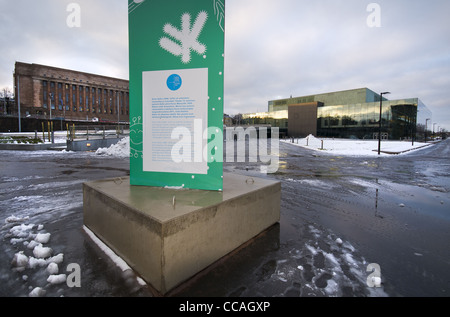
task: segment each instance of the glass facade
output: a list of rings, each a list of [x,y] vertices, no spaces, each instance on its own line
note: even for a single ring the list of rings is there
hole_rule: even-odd
[[[317,111],[317,128],[316,135],[322,137],[370,139],[378,137],[380,120],[380,95],[366,88],[352,90],[279,100],[269,101],[269,112],[248,114],[242,115],[243,123],[249,125],[257,125],[264,124],[288,130],[289,121],[288,110],[290,105],[300,105],[313,102],[320,102]],[[432,115],[423,102],[418,98],[390,100],[383,97],[381,118],[382,134],[387,134],[389,139],[395,140],[406,139],[421,139],[426,127],[427,121],[431,123]]]
[[[247,125],[269,125],[273,127],[288,128],[288,110],[280,110],[282,111],[267,112],[244,114],[242,116],[243,123]]]
[[[352,137],[364,139],[377,137],[379,132],[380,110],[380,102],[378,102],[318,107],[318,136],[329,137],[341,137],[345,138]],[[430,113],[419,99],[415,98],[414,99],[388,100],[382,102],[382,114],[381,118],[382,133],[387,133],[389,138],[394,140],[403,139],[408,139],[415,136],[417,131],[419,104],[425,112]]]

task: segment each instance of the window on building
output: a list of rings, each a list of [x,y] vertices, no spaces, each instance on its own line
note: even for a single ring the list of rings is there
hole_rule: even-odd
[[[124,101],[124,94],[122,91],[120,94],[120,104],[121,114],[124,115],[124,107],[123,109]]]
[[[48,91],[48,82],[44,80],[43,82],[42,80],[43,92],[43,108],[47,109],[47,99],[48,95],[47,97]]]
[[[78,86],[74,85],[72,87],[72,104],[75,110],[72,111],[76,111],[77,96],[76,98],[77,87]]]
[[[53,92],[51,94],[50,92],[50,96],[51,108],[52,110],[56,110],[55,95]]]
[[[94,108],[96,105],[96,88],[92,88],[92,105],[94,111]],[[94,113],[96,112],[92,112]]]
[[[61,112],[63,109],[63,101],[62,90],[59,90],[58,93],[58,108]],[[62,86],[61,87],[62,89]]]
[[[48,93],[48,82],[46,81],[44,81],[42,82],[43,86],[43,102],[46,103],[47,103]]]
[[[89,92],[90,91],[89,87],[86,87],[85,92],[86,90],[85,103],[86,112],[89,112],[89,99],[90,101]]]
[[[85,87],[81,86],[79,88],[79,106],[82,107],[84,103],[83,96],[84,88]]]
[[[107,91],[106,88],[103,92],[103,105],[106,111],[107,105]]]
[[[66,109],[69,105],[70,101],[70,94],[68,89],[66,89],[65,94],[65,99]],[[66,110],[68,110],[67,108]]]
[[[115,94],[115,105],[116,103],[115,110],[115,114],[119,114],[119,99],[118,101],[119,97],[119,92],[116,91]]]

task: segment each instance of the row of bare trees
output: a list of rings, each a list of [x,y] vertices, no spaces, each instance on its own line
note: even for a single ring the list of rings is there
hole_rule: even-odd
[[[6,115],[9,114],[13,105],[14,95],[11,88],[7,87],[3,87],[5,88],[0,89],[0,114]]]

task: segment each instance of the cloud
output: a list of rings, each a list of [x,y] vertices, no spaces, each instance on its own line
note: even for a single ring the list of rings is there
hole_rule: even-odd
[[[317,1],[295,0],[226,0],[225,86],[225,112],[232,114],[267,110],[268,100],[365,87],[378,91],[390,90],[392,99],[419,97],[434,113],[434,120],[450,129],[449,95],[450,77],[450,51],[448,14],[450,10],[450,1],[446,0],[384,0],[376,1],[381,7],[381,28],[371,28],[366,24],[369,13],[366,8],[371,1],[351,0],[325,0]],[[128,26],[126,2],[105,0],[0,0],[0,37],[5,45],[0,45],[0,87],[12,86],[12,74],[15,61],[37,63],[128,79]],[[81,28],[69,28],[66,23],[68,15],[67,4],[77,2],[81,8]]]
[[[127,4],[123,2],[100,0],[79,0],[75,1],[63,0],[18,0],[14,1],[0,0],[1,19],[0,38],[9,44],[0,48],[0,86],[12,86],[12,76],[15,61],[34,63],[95,73],[113,77],[128,78],[128,53]],[[66,20],[72,12],[67,10],[69,4],[74,2],[80,5],[81,11],[81,27],[69,27]]]

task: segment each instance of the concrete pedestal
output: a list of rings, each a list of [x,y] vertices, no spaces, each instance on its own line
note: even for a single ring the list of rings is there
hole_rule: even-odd
[[[83,185],[84,199],[84,224],[124,260],[148,283],[161,294],[165,294],[250,240],[279,221],[280,217],[281,183],[275,181],[232,174],[224,174],[224,192],[192,190],[179,190],[151,187],[131,186],[128,178],[90,182]]]

